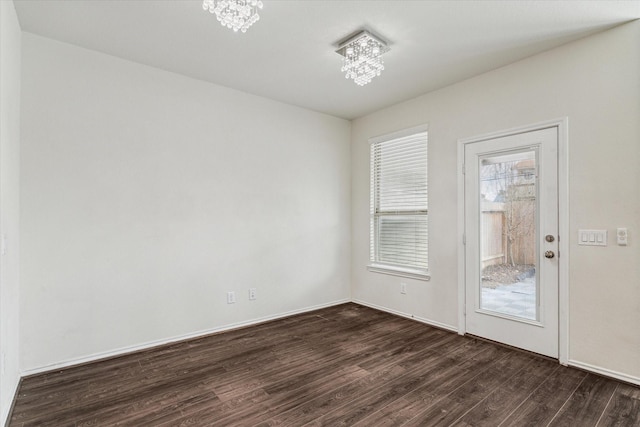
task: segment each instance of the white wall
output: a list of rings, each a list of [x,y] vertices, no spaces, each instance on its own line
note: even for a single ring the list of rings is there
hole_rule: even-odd
[[[640,204],[640,20],[555,49],[355,120],[352,126],[352,296],[356,300],[456,328],[458,304],[457,283],[457,139],[569,116],[570,228],[570,317],[569,358],[573,364],[618,373],[629,380],[640,382]],[[367,272],[368,252],[368,207],[369,187],[368,138],[425,123],[429,123],[429,158],[430,256],[431,282],[401,279],[408,284],[407,296],[399,293],[399,277]],[[603,228],[609,230],[609,246],[602,248],[577,246],[577,228]],[[615,227],[629,227],[630,246],[617,247],[613,238]]]
[[[21,367],[27,372],[159,341],[350,299],[350,122],[122,60],[26,33],[23,38],[21,269]],[[230,306],[226,302],[226,291],[236,291],[238,302]],[[247,301],[249,287],[257,288],[257,301]]]
[[[13,2],[0,1],[0,189],[0,234],[6,237],[6,252],[0,256],[0,425],[4,425],[19,381],[19,227],[19,189],[20,93],[21,31],[14,7]]]

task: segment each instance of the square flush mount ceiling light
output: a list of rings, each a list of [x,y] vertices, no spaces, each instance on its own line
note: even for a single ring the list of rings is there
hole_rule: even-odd
[[[259,20],[258,10],[263,8],[263,4],[261,0],[203,0],[203,9],[211,13],[215,13],[217,20],[224,26],[231,29],[235,32],[239,30],[244,33],[253,24]]]
[[[345,72],[345,78],[354,80],[356,84],[362,86],[370,82],[373,77],[380,75],[384,67],[382,54],[390,50],[386,42],[366,31],[360,31],[356,35],[341,43],[339,49],[335,51],[343,57],[343,65],[341,71]]]

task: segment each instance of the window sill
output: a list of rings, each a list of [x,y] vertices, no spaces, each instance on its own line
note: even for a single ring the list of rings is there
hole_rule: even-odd
[[[377,264],[371,264],[367,266],[367,271],[378,273],[391,275],[410,278],[420,280],[429,281],[430,277],[429,273],[421,270],[409,269],[402,268],[383,265]]]

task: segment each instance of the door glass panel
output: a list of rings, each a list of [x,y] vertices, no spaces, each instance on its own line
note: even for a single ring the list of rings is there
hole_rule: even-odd
[[[536,275],[537,267],[537,241],[536,218],[537,210],[536,149],[522,151],[514,151],[481,157],[479,167],[480,203],[480,269],[481,275],[480,309],[531,320],[538,320],[537,300],[539,295]]]

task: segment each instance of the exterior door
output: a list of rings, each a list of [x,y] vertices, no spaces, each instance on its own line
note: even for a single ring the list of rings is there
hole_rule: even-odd
[[[552,357],[558,358],[558,177],[558,127],[543,129],[464,144],[465,284],[465,329],[468,333]]]

